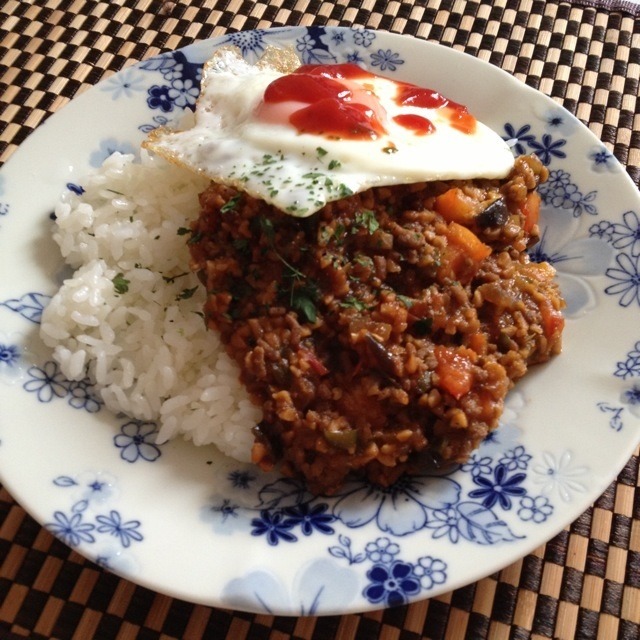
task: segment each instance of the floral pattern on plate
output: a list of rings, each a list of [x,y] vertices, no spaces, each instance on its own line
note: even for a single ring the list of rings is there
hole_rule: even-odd
[[[60,539],[102,565],[179,597],[259,612],[301,615],[344,613],[400,604],[435,595],[495,571],[543,542],[589,506],[637,445],[640,410],[640,336],[638,330],[640,235],[640,199],[613,155],[568,112],[488,65],[437,45],[370,30],[323,27],[298,27],[235,33],[152,58],[118,73],[85,94],[76,112],[73,103],[49,120],[45,138],[28,140],[0,173],[0,254],[6,274],[19,265],[21,271],[0,281],[0,376],[19,380],[17,385],[0,384],[4,413],[0,428],[0,474],[9,488],[16,487],[37,518]],[[113,150],[134,151],[147,133],[158,126],[174,126],[195,104],[203,63],[216,47],[237,45],[247,59],[256,60],[268,45],[292,46],[304,63],[353,62],[399,79],[429,78],[444,93],[456,89],[511,146],[515,153],[536,152],[550,170],[550,180],[542,187],[541,242],[529,252],[532,259],[552,262],[567,301],[567,353],[526,380],[509,399],[501,424],[463,466],[443,472],[427,472],[384,489],[354,479],[333,497],[312,497],[300,483],[236,464],[207,449],[180,442],[156,443],[157,425],[107,413],[88,379],[72,383],[64,379],[50,353],[34,347],[42,310],[59,282],[34,259],[13,254],[15,239],[36,243],[53,206],[50,194],[25,211],[22,197],[32,187],[22,178],[34,161],[48,174],[56,146],[73,151],[72,174],[53,174],[58,192],[66,187],[81,194],[83,175]],[[487,86],[504,96],[507,109],[481,103]],[[464,82],[451,83],[451,64]],[[71,121],[79,133],[70,140],[67,134]],[[603,326],[616,326],[600,340]]]
[[[567,450],[557,457],[547,451],[537,460],[520,444],[505,451],[496,450],[490,440],[478,449],[465,464],[439,474],[404,477],[391,487],[380,487],[354,479],[334,496],[312,497],[302,483],[288,478],[277,478],[261,483],[255,470],[249,467],[236,468],[214,484],[224,490],[202,508],[202,517],[216,532],[231,535],[239,529],[251,529],[251,535],[272,547],[294,544],[307,537],[313,536],[319,549],[325,547],[328,555],[342,562],[352,573],[346,581],[346,568],[339,570],[342,577],[341,597],[353,600],[359,595],[373,605],[386,606],[405,604],[420,594],[426,595],[436,586],[447,584],[447,561],[431,553],[409,561],[401,551],[408,536],[419,534],[424,543],[426,537],[456,545],[504,545],[526,537],[532,526],[540,525],[553,515],[559,500],[569,502],[575,492],[584,492],[588,467],[574,465],[572,452]],[[305,579],[315,595],[316,608],[324,592],[330,591],[338,565],[327,558]],[[266,584],[252,593],[252,609],[271,613],[269,592],[275,585],[259,571],[258,584],[264,577]],[[238,605],[237,598],[246,605],[237,589],[245,582],[234,579],[225,588],[231,606]],[[357,547],[349,532],[364,528],[372,538]],[[312,615],[318,609],[300,602],[299,615]],[[503,430],[515,429],[505,424]]]
[[[75,548],[83,543],[92,547],[95,551],[91,558],[102,567],[112,570],[131,570],[135,565],[135,558],[125,550],[144,540],[141,522],[137,520],[125,520],[119,510],[115,509],[111,503],[118,494],[117,483],[108,473],[83,473],[78,479],[70,476],[58,476],[52,481],[55,486],[64,489],[71,489],[72,505],[66,509],[54,510],[51,520],[45,523],[44,527],[70,547]]]

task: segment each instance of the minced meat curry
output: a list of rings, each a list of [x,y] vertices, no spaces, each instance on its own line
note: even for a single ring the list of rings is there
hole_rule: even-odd
[[[252,459],[265,470],[277,465],[284,474],[304,478],[313,493],[334,493],[352,472],[380,485],[390,485],[401,475],[450,462],[462,462],[498,424],[507,392],[532,364],[544,362],[560,351],[564,304],[553,280],[554,271],[548,264],[531,262],[525,250],[538,240],[538,184],[547,179],[547,170],[535,156],[519,157],[507,179],[440,182],[377,188],[331,203],[309,218],[295,218],[234,189],[213,183],[200,197],[202,211],[189,240],[193,265],[209,293],[205,309],[207,324],[220,333],[227,350],[242,368],[242,382],[263,409],[264,419],[256,428]]]

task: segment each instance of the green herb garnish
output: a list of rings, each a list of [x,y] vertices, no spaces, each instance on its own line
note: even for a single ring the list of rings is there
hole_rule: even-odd
[[[176,296],[176,301],[185,300],[190,299],[195,293],[198,289],[199,288],[197,285],[196,287],[183,289],[181,293]]]
[[[363,301],[359,300],[353,296],[347,296],[340,304],[341,307],[348,308],[353,308],[359,311],[364,311],[368,309],[367,305]]]
[[[407,308],[411,308],[415,302],[412,298],[400,294],[396,294],[396,296]]]
[[[112,280],[113,286],[114,284],[114,289],[117,294],[123,294],[127,292],[129,288],[130,281],[124,278],[124,273],[118,273]]]
[[[163,280],[168,284],[169,284],[173,283],[176,279],[189,275],[189,272],[185,272],[171,277],[166,276],[162,276]]]
[[[308,282],[302,285],[292,287],[291,294],[291,307],[298,312],[309,322],[314,323],[317,318],[317,309],[316,305],[319,298],[319,291],[317,285],[313,282]]]
[[[264,235],[270,243],[273,243],[275,232],[274,228],[273,223],[270,219],[262,215],[258,217],[258,221],[260,230]]]
[[[348,187],[344,184],[341,183],[339,186],[339,193],[341,198],[347,197],[353,195],[353,191]]]
[[[355,225],[352,229],[352,233],[356,233],[359,228],[364,228],[369,234],[373,234],[380,226],[374,212],[370,210],[364,210],[356,213],[354,221]]]
[[[241,198],[241,194],[237,194],[239,195],[234,196],[221,207],[220,210],[221,213],[226,213],[235,209],[237,205]]]
[[[360,254],[357,254],[354,258],[354,262],[363,267],[370,269],[374,269],[374,263],[372,259],[368,256]]]
[[[198,232],[193,233],[191,237],[187,242],[188,245],[195,244],[199,242],[203,239],[204,236],[203,236],[202,232],[198,231]]]

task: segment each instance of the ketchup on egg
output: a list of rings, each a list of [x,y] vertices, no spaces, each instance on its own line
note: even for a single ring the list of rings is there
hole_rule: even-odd
[[[269,84],[257,112],[257,118],[275,124],[289,123],[300,133],[313,134],[335,139],[374,140],[388,133],[385,125],[389,120],[386,112],[374,90],[373,80],[379,76],[362,69],[353,63],[331,65],[303,65],[291,74],[280,77]],[[393,101],[401,111],[392,117],[393,122],[420,137],[435,132],[435,125],[421,110],[441,110],[452,127],[466,133],[474,133],[476,122],[464,106],[449,100],[437,92],[407,83],[390,81],[397,86]]]
[[[446,109],[451,126],[465,133],[474,133],[476,120],[468,111],[465,106],[448,99],[438,92],[407,83],[398,83],[398,92],[396,98],[396,103],[401,106],[410,106],[428,109]]]
[[[425,135],[435,131],[435,126],[429,119],[419,115],[410,113],[394,116],[393,120],[401,126],[411,131],[416,135]]]

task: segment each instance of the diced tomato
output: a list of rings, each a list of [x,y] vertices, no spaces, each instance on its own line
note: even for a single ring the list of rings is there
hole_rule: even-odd
[[[455,222],[451,222],[448,227],[446,234],[449,241],[458,247],[463,249],[466,255],[474,261],[479,263],[490,255],[492,251],[491,247],[482,242],[473,231]]]
[[[448,190],[436,198],[434,204],[435,209],[447,222],[470,223],[477,212],[477,202],[473,199],[465,194],[460,188],[455,187]]]
[[[435,371],[438,377],[438,384],[439,388],[453,396],[455,399],[459,399],[470,391],[474,381],[472,358],[470,356],[467,349],[463,347],[457,349],[441,346],[435,347],[435,353],[438,363]]]
[[[523,228],[526,233],[531,233],[535,225],[537,225],[539,220],[540,206],[540,197],[538,193],[534,191],[528,193],[526,200],[521,207],[521,212],[524,218]]]

